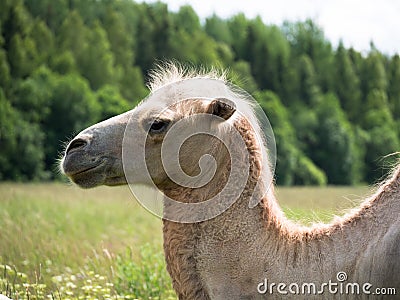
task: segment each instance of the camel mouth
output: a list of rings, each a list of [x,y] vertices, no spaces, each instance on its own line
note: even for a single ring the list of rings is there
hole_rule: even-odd
[[[64,172],[67,177],[74,183],[83,188],[91,188],[103,184],[105,178],[105,174],[104,170],[106,169],[107,165],[107,158],[103,158],[95,163],[88,165],[79,166],[75,166],[69,169],[67,165],[67,171],[64,164]]]
[[[67,171],[64,164],[64,174],[75,184],[82,188],[92,188],[100,185],[115,186],[123,185],[128,184],[124,174],[120,172],[118,167],[118,163],[115,163],[116,160],[111,157],[101,157],[97,162],[92,164],[88,165],[81,166],[73,165],[74,163],[70,161],[67,164]]]
[[[68,168],[66,171],[66,167],[64,162],[64,174],[71,178],[72,177],[76,177],[82,175],[86,176],[89,173],[95,172],[100,168],[106,163],[106,159],[103,158],[95,163],[89,165],[81,166],[84,168]]]
[[[83,174],[85,174],[91,171],[93,171],[98,168],[102,165],[102,161],[101,163],[84,169],[79,171],[74,172],[66,175],[71,176],[77,176]]]

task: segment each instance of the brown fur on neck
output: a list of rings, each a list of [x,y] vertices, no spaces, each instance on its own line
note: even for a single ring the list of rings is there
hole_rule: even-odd
[[[309,227],[301,226],[286,219],[273,194],[273,190],[269,191],[261,200],[258,206],[252,209],[248,209],[248,203],[259,178],[262,167],[260,149],[257,145],[255,136],[246,120],[240,119],[235,121],[235,126],[242,136],[249,154],[250,166],[248,182],[240,198],[226,211],[216,218],[199,223],[191,224],[183,224],[164,220],[163,232],[164,236],[164,248],[167,264],[167,268],[172,278],[174,287],[180,299],[211,299],[201,272],[203,267],[199,263],[198,250],[204,239],[211,239],[215,245],[222,245],[237,242],[238,237],[244,238],[247,233],[243,226],[252,226],[264,235],[265,241],[270,241],[269,250],[274,252],[276,256],[286,257],[287,261],[295,265],[303,260],[313,259],[313,254],[306,252],[308,243],[317,250],[324,244],[329,245],[329,241],[337,235],[342,235],[353,230],[357,230],[355,226],[365,226],[376,213],[379,217],[381,213],[382,200],[390,194],[399,193],[400,181],[400,167],[396,170],[394,174],[386,183],[382,185],[377,193],[349,214],[337,219],[331,224],[319,224]],[[191,202],[202,201],[207,194],[217,187],[211,184],[203,189],[193,190],[185,188],[176,188],[166,191],[167,195],[175,199],[181,198],[183,202]],[[250,220],[246,219],[244,224],[237,223],[239,218],[254,218]],[[249,245],[255,241],[252,237],[247,237]],[[227,176],[224,171],[219,176]]]
[[[189,224],[178,223],[163,219],[164,250],[167,263],[167,269],[172,278],[174,288],[177,292],[179,299],[209,299],[208,293],[204,286],[196,265],[196,249],[198,240],[205,237],[201,235],[208,223],[213,223],[214,219],[199,223]],[[249,175],[245,189],[239,199],[225,212],[221,215],[215,218],[218,222],[226,217],[229,218],[233,211],[236,213],[246,207],[255,187],[260,175],[261,169],[260,147],[257,145],[255,135],[246,119],[241,118],[235,122],[234,126],[242,136],[247,148],[250,162]],[[163,191],[167,196],[178,201],[190,203],[203,201],[214,195],[220,191],[226,182],[229,175],[231,161],[222,166],[223,171],[217,172],[218,176],[214,178],[211,182],[204,187],[199,189],[192,189],[173,186],[167,188]],[[268,210],[267,206],[261,210],[259,206],[253,209],[259,212],[260,221],[264,211]],[[268,222],[266,219],[266,224],[271,223],[272,217]]]

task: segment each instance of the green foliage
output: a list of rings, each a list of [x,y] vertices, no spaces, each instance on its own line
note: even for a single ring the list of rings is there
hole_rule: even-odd
[[[126,99],[131,103],[133,109],[133,103],[136,104],[148,94],[148,90],[143,83],[143,77],[141,69],[138,67],[132,67],[125,70],[124,76],[121,79],[119,84],[120,88],[120,92],[124,97]]]
[[[106,33],[99,22],[95,22],[93,27],[88,30],[87,45],[79,59],[79,68],[82,75],[87,78],[92,88],[95,90],[106,84],[113,84],[118,80],[118,76],[114,67],[114,57],[111,51],[109,42]]]
[[[140,299],[174,299],[176,293],[171,289],[172,284],[169,276],[166,271],[166,266],[164,256],[161,252],[157,253],[154,248],[148,244],[142,246],[138,258],[133,257],[132,252],[128,251],[125,255],[121,255],[117,257],[116,279],[117,277],[115,288],[119,294],[131,294]]]
[[[274,131],[274,134],[277,146],[277,156],[276,175],[278,184],[287,185],[299,184],[314,185],[324,185],[327,181],[324,172],[316,166],[315,166],[313,162],[307,158],[303,152],[299,149],[297,140],[294,129],[289,120],[289,114],[276,95],[273,92],[267,91],[256,93],[256,96],[259,100],[262,108],[267,115]]]
[[[84,191],[64,184],[48,183],[30,184],[0,183],[0,220],[1,236],[0,259],[0,293],[14,299],[55,299],[59,300],[74,299],[150,299],[176,299],[165,265],[162,249],[162,221],[146,211],[135,201],[128,201],[132,195],[127,187],[102,187]],[[343,210],[354,206],[360,196],[369,192],[367,187],[295,187],[277,187],[279,201],[288,217],[307,224],[322,220],[328,222]],[[348,195],[358,195],[351,199]]]
[[[227,22],[226,22],[218,17],[218,16],[214,14],[214,15],[206,19],[205,30],[208,35],[213,38],[218,42],[222,42],[228,45],[231,45],[232,43],[233,38]]]
[[[388,98],[390,107],[393,117],[398,124],[397,128],[400,128],[400,83],[399,85],[400,79],[400,55],[395,55],[392,59],[390,66],[389,73],[389,79]],[[399,139],[400,137],[400,130],[399,132]]]
[[[28,37],[22,38],[20,34],[16,33],[10,40],[9,53],[9,62],[10,66],[11,74],[14,78],[24,78],[28,76],[32,72],[36,66],[38,55],[35,43],[32,39]]]
[[[174,17],[174,24],[180,29],[190,34],[194,34],[197,32],[201,31],[201,27],[199,18],[196,13],[191,6],[187,5],[185,5],[180,8],[178,12]]]
[[[111,9],[106,12],[105,20],[103,22],[103,26],[107,33],[107,37],[110,44],[110,48],[114,55],[115,59],[115,64],[123,67],[127,66],[129,67],[133,65],[134,59],[133,47],[134,43],[133,36],[132,34],[125,34],[129,30],[126,22],[122,13]]]
[[[386,170],[390,169],[396,162],[396,157],[390,157],[384,160],[383,157],[396,152],[400,149],[400,144],[398,134],[398,129],[390,111],[387,96],[385,92],[381,90],[374,89],[368,94],[366,108],[366,112],[363,119],[363,125],[368,135],[368,139],[366,143],[366,160],[370,162],[367,166],[367,181],[376,181],[381,179]]]
[[[324,185],[327,183],[327,179],[325,173],[314,164],[308,157],[304,156],[300,156],[300,158],[298,162],[298,174],[296,174],[295,182],[293,182],[297,185]]]
[[[28,120],[38,124],[42,123],[50,113],[50,107],[52,92],[55,82],[55,78],[51,71],[44,67],[38,69],[27,79],[19,82],[14,92],[14,97],[13,106],[20,111],[25,120]]]
[[[309,19],[303,22],[290,23],[286,22],[282,29],[291,45],[294,58],[298,58],[304,55],[308,56],[312,61],[315,69],[315,73],[318,74],[317,82],[323,92],[325,92],[331,89],[333,84],[332,79],[333,62],[332,47],[329,41],[327,41],[321,28],[316,23]]]
[[[43,64],[47,64],[46,63],[53,53],[54,49],[54,37],[52,32],[42,20],[35,20],[31,32],[30,36],[35,42],[37,54],[37,65]]]
[[[239,60],[233,64],[231,71],[231,76],[230,76],[233,83],[239,86],[243,89],[249,93],[253,93],[257,91],[258,88],[256,83],[254,79],[251,74],[251,68],[248,62],[247,62],[243,60]]]
[[[311,59],[306,54],[300,57],[298,64],[298,69],[299,85],[300,89],[298,94],[302,103],[311,106],[315,106],[320,100],[321,92],[319,86],[317,82],[317,78],[313,63]]]
[[[105,85],[96,94],[97,98],[97,102],[99,103],[101,112],[100,119],[103,120],[107,119],[123,112],[127,111],[132,108],[128,102],[121,96],[118,90],[115,86]]]
[[[318,125],[315,131],[317,143],[313,145],[315,150],[312,155],[313,160],[321,169],[326,170],[326,174],[329,182],[333,184],[354,184],[359,183],[362,177],[361,173],[362,167],[362,158],[357,151],[357,146],[352,127],[340,107],[339,100],[332,94],[327,94],[316,109],[318,118]]]
[[[359,112],[361,97],[360,81],[357,74],[354,66],[348,53],[341,42],[335,54],[335,64],[336,66],[335,70],[336,74],[335,75],[334,86],[335,92],[339,99],[343,109],[347,114],[350,120],[355,121],[359,121],[360,116]]]
[[[75,273],[71,268],[67,268],[63,274],[52,276],[52,284],[43,283],[39,274],[33,282],[26,273],[20,272],[14,267],[0,264],[0,295],[5,295],[17,299],[25,300],[60,299],[83,299],[87,300],[104,299],[163,299],[172,300],[176,299],[176,295],[172,287],[171,279],[167,273],[163,253],[148,244],[146,244],[140,248],[140,253],[139,258],[133,259],[131,251],[126,255],[119,255],[115,260],[113,268],[115,268],[115,275],[101,274],[97,273],[88,265],[83,266],[79,272]],[[51,268],[52,264],[51,260],[46,260],[46,269]]]
[[[46,157],[46,162],[49,167],[53,167],[62,150],[62,142],[67,140],[73,132],[77,133],[100,119],[100,115],[101,109],[99,103],[97,103],[95,95],[90,88],[87,80],[76,74],[68,74],[68,75],[56,78],[54,86],[51,92],[50,113],[43,123],[43,128],[46,133],[46,145],[45,149]]]
[[[289,60],[289,44],[278,27],[273,26],[266,28],[260,17],[248,23],[248,31],[246,39],[246,54],[245,58],[249,61],[252,69],[252,73],[260,89],[268,89],[280,92],[283,88],[280,86],[282,81],[280,75],[284,73],[284,69],[287,67]],[[268,41],[274,40],[273,44]]]
[[[88,42],[86,38],[88,29],[85,25],[81,17],[77,11],[70,11],[63,21],[58,31],[56,37],[57,47],[61,52],[68,50],[73,54],[76,61],[78,62],[87,46]]]
[[[20,181],[25,180],[46,179],[47,175],[44,170],[44,153],[43,148],[44,134],[37,124],[24,120],[23,116],[16,110],[6,98],[2,89],[0,87],[0,146],[0,179],[8,179]]]
[[[227,21],[232,37],[236,37],[232,41],[231,47],[236,55],[236,59],[241,59],[245,60],[247,56],[247,52],[248,44],[247,46],[248,32],[248,21],[243,13],[239,13]]]
[[[11,82],[10,68],[7,60],[6,53],[3,49],[0,48],[0,87],[7,89],[9,88],[10,80]]]
[[[29,0],[24,0],[24,4],[34,18],[38,18],[44,21],[52,32],[56,31],[58,29],[68,13],[68,9],[69,1],[65,0],[57,0],[56,6],[54,4],[55,0],[37,0],[33,1]]]
[[[363,89],[364,95],[368,95],[369,92],[375,89],[380,90],[386,91],[388,83],[387,78],[386,72],[384,64],[384,59],[382,55],[375,50],[371,50],[363,65],[363,70],[362,74],[363,78],[362,83],[363,83],[362,87]]]
[[[286,22],[281,27],[265,24],[260,17],[249,19],[240,13],[226,20],[212,14],[203,24],[192,7],[185,5],[176,12],[170,12],[166,3],[138,3],[128,0],[115,1],[37,0],[3,0],[0,12],[0,86],[2,90],[2,143],[0,152],[5,165],[0,166],[2,179],[30,179],[47,177],[65,140],[91,123],[131,108],[148,93],[145,84],[146,76],[155,63],[165,60],[176,60],[194,66],[210,66],[227,68],[232,76],[232,81],[251,93],[257,94],[272,120],[278,143],[278,159],[277,176],[279,184],[323,183],[325,173],[330,184],[349,184],[365,181],[371,182],[381,177],[383,166],[393,161],[381,163],[382,156],[399,151],[400,127],[400,60],[398,54],[390,58],[382,54],[371,44],[370,52],[366,56],[351,48],[347,50],[341,42],[335,51],[322,30],[312,19],[294,23]],[[32,152],[32,157],[19,158]],[[58,177],[53,171],[51,178]]]
[[[52,70],[62,75],[64,75],[76,71],[76,62],[74,56],[70,50],[66,50],[53,58],[50,62],[50,67],[51,65]]]

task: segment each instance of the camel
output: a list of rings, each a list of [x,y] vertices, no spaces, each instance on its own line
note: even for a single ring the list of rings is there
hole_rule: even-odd
[[[220,74],[188,71],[174,65],[155,71],[150,85],[151,95],[132,110],[87,128],[77,135],[68,145],[61,161],[61,170],[75,183],[83,188],[129,184],[133,181],[144,185],[149,184],[161,191],[166,199],[176,200],[163,203],[163,233],[165,258],[175,291],[180,299],[356,299],[385,297],[378,294],[400,292],[400,166],[396,167],[387,180],[380,185],[376,193],[362,202],[360,206],[341,217],[337,217],[329,224],[316,224],[308,227],[299,225],[287,219],[279,206],[270,183],[272,166],[264,158],[265,145],[258,137],[261,133],[250,104]],[[169,157],[170,164],[178,163],[186,175],[194,177],[204,170],[212,169],[213,173],[208,182],[195,187],[181,184],[169,178],[162,161],[162,144],[174,124],[184,119],[181,129],[201,126],[195,121],[186,121],[185,117],[198,115],[214,117],[200,120],[203,127],[228,137],[223,144],[209,134],[200,134],[187,140],[178,151],[179,158]],[[235,164],[244,170],[245,182],[234,202],[225,202],[229,197],[217,197],[224,207],[214,215],[214,210],[201,209],[196,213],[197,204],[205,203],[222,191]],[[205,152],[214,157],[213,168],[200,163]],[[233,131],[238,132],[242,142],[228,142]],[[135,154],[144,156],[144,160],[138,162]],[[194,215],[203,219],[191,219],[192,210]],[[191,208],[185,211],[184,204]]]

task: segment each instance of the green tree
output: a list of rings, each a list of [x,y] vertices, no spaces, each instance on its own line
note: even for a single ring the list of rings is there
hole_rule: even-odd
[[[5,51],[1,48],[0,49],[0,87],[2,87],[6,90],[8,90],[11,82],[10,68],[7,59],[7,55]]]
[[[232,82],[239,86],[247,92],[251,94],[257,91],[258,89],[257,85],[251,73],[251,68],[248,62],[243,60],[239,60],[233,64],[231,71],[232,74],[231,78]]]
[[[53,34],[47,26],[42,20],[37,19],[34,23],[31,31],[30,36],[35,42],[36,49],[37,53],[37,58],[38,62],[37,65],[43,64],[47,64],[49,58],[53,55],[54,43],[54,38]]]
[[[98,21],[94,25],[89,32],[88,30],[87,46],[80,57],[78,66],[82,75],[89,80],[91,87],[95,90],[106,84],[111,84],[117,82],[119,77],[114,67],[114,57],[111,51],[109,42],[106,33]]]
[[[397,124],[396,128],[400,128],[400,55],[394,55],[391,60],[390,65],[389,75],[388,98],[391,111],[394,119]],[[400,130],[398,130],[399,137],[400,139]]]
[[[229,27],[227,21],[223,20],[216,15],[214,13],[212,16],[206,19],[205,28],[204,28],[206,33],[217,41],[222,42],[228,45],[231,45],[232,43],[233,38]]]
[[[292,60],[295,61],[300,57],[306,55],[310,58],[313,63],[315,69],[315,73],[318,74],[317,83],[324,93],[332,89],[333,82],[332,77],[334,67],[333,64],[332,46],[328,40],[325,37],[323,30],[312,20],[309,19],[304,22],[299,22],[293,23],[285,22],[282,29],[291,45],[292,53]]]
[[[234,16],[228,20],[228,26],[231,33],[232,38],[233,36],[231,45],[234,52],[237,60],[241,59],[246,60],[247,45],[248,35],[248,21],[243,13],[241,13]]]
[[[16,180],[21,181],[37,179],[44,179],[48,177],[44,169],[44,159],[43,144],[44,136],[37,124],[25,121],[18,111],[12,107],[10,102],[6,98],[2,89],[0,87],[0,176],[0,180]]]
[[[220,42],[216,42],[216,46],[215,49],[217,57],[220,62],[220,66],[227,67],[232,66],[234,63],[234,54],[230,46],[224,43]]]
[[[277,95],[270,91],[264,91],[262,92],[257,92],[255,95],[265,113],[267,114],[272,126],[277,146],[277,155],[276,176],[278,184],[287,185],[299,184],[320,185],[324,185],[327,181],[324,172],[313,163],[299,148],[294,129],[289,120],[289,115],[287,111],[280,101]]]
[[[53,90],[56,78],[47,67],[43,67],[36,70],[30,77],[23,81],[20,81],[16,86],[13,99],[13,105],[20,113],[23,118],[34,123],[40,124],[50,113],[50,104]]]
[[[199,31],[201,31],[201,26],[199,18],[196,13],[191,6],[187,5],[183,5],[185,6],[181,6],[178,12],[174,17],[174,26],[190,34],[194,34]]]
[[[299,81],[299,92],[298,92],[301,102],[309,106],[314,106],[320,102],[321,98],[321,91],[319,87],[317,78],[312,60],[306,54],[300,57],[298,64],[298,72],[297,70]]]
[[[10,103],[6,98],[2,88],[0,87],[0,150],[0,180],[9,179],[15,179],[16,175],[12,174],[14,166],[13,167],[14,152],[17,146],[17,141],[15,131],[15,124],[18,120],[18,116],[16,111],[13,108]]]
[[[257,18],[250,22],[248,28],[248,32],[246,44],[247,45],[246,54],[246,58],[250,63],[252,69],[252,73],[260,89],[269,89],[281,94],[282,94],[283,87],[281,87],[283,70],[289,65],[290,50],[289,45],[282,34],[278,27],[274,26],[267,27],[262,21],[261,18]]]
[[[2,33],[4,38],[5,44],[4,48],[9,52],[11,41],[15,34],[19,34],[21,38],[25,38],[29,33],[30,26],[32,25],[32,21],[31,17],[29,13],[25,8],[21,0],[16,0],[12,2],[5,1],[1,8],[2,14],[2,20],[1,18],[2,26]]]
[[[206,65],[221,66],[221,62],[218,56],[218,50],[218,45],[216,41],[210,37],[202,30],[198,16],[196,14],[190,6],[182,6],[178,12],[172,16],[173,25],[175,30],[171,34],[170,42],[171,52],[174,59],[194,65]]]
[[[335,67],[334,82],[335,92],[339,99],[342,107],[350,120],[355,122],[359,120],[360,117],[359,110],[361,106],[361,98],[360,81],[357,75],[350,57],[346,49],[344,48],[343,43],[340,43],[335,56]]]
[[[380,179],[394,161],[394,157],[385,159],[386,155],[396,152],[400,147],[398,135],[398,129],[391,113],[387,92],[389,91],[388,78],[385,66],[385,59],[373,46],[367,58],[363,61],[362,70],[362,86],[364,101],[362,108],[362,120],[361,125],[368,135],[366,143],[366,181],[373,182]]]
[[[53,56],[50,62],[51,69],[56,72],[63,75],[66,74],[77,71],[76,62],[75,58],[71,51],[70,50],[66,50],[61,53]]]
[[[134,53],[133,51],[134,47],[133,35],[129,31],[128,26],[122,13],[111,9],[106,12],[105,20],[103,22],[103,26],[107,33],[107,37],[110,44],[110,50],[112,51],[115,58],[115,65],[119,66],[122,68],[126,67],[129,68],[133,66],[134,60]]]
[[[170,42],[172,27],[172,21],[166,4],[158,2],[150,6],[149,10],[151,21],[154,26],[154,30],[152,36],[152,41],[154,45],[157,56],[162,59],[170,58],[171,52],[170,46]],[[184,14],[185,21],[187,22],[186,25],[190,26],[194,26],[191,21],[191,16],[190,11]],[[186,12],[184,5],[177,14],[179,15],[182,11]],[[189,7],[193,12],[195,17],[197,17],[193,10]]]
[[[384,62],[383,56],[375,50],[372,50],[366,59],[363,64],[362,71],[362,89],[364,97],[364,101],[366,101],[369,93],[374,90],[380,90],[384,92],[387,92],[388,82]]]
[[[358,77],[361,79],[361,75],[363,67],[364,59],[361,53],[357,51],[353,48],[352,47],[348,49],[348,51],[349,57],[351,61],[355,71]]]
[[[142,73],[140,68],[136,66],[130,68],[125,70],[125,74],[121,79],[119,85],[121,94],[124,98],[128,100],[131,105],[136,104],[148,94],[148,89],[145,87]]]
[[[96,101],[96,97],[90,89],[88,81],[76,74],[69,74],[58,78],[54,86],[51,97],[50,108],[51,113],[46,118],[43,122],[43,129],[46,134],[45,146],[46,162],[47,167],[51,169],[55,166],[56,160],[61,153],[65,141],[86,127],[98,121],[100,116],[100,106]]]
[[[204,32],[200,31],[192,35],[182,29],[178,29],[173,35],[171,41],[171,49],[174,54],[174,58],[182,62],[194,65],[203,66],[205,65],[220,66],[220,62],[217,51],[218,47],[217,43],[212,39],[207,36]]]
[[[153,40],[154,24],[147,14],[149,9],[148,4],[143,3],[138,9],[141,16],[138,23],[137,27],[136,46],[135,53],[137,54],[135,62],[143,71],[148,70],[153,66],[154,60],[158,58],[154,45]]]
[[[104,120],[119,114],[123,112],[127,111],[132,108],[128,101],[123,98],[120,94],[118,90],[115,86],[105,85],[101,89],[97,91],[96,95],[98,104],[100,105],[101,114],[99,119]]]
[[[24,4],[27,9],[34,18],[38,18],[44,22],[49,28],[53,32],[57,31],[61,25],[68,13],[68,4],[69,0],[56,0],[58,1],[50,0],[33,0],[35,1],[28,0],[24,0]]]
[[[316,135],[316,144],[314,145],[311,159],[326,173],[329,183],[334,184],[355,184],[360,182],[362,178],[361,172],[363,168],[362,162],[363,158],[358,150],[352,127],[341,108],[339,100],[332,94],[327,94],[317,107],[318,126],[315,131]]]
[[[4,23],[6,23],[8,20],[10,16],[10,11],[17,5],[17,1],[15,0],[3,0],[2,3],[0,13],[0,27],[2,27]]]
[[[37,67],[38,59],[38,55],[36,47],[34,40],[29,37],[22,38],[20,34],[17,33],[11,38],[8,53],[8,59],[10,66],[11,75],[15,78],[25,78]]]
[[[62,53],[66,51],[70,51],[73,55],[76,62],[80,62],[84,53],[88,46],[88,42],[87,38],[88,34],[87,32],[89,29],[85,26],[81,17],[77,11],[70,11],[66,17],[63,21],[57,34],[56,42],[57,44],[58,52]]]
[[[383,90],[374,89],[367,95],[366,112],[363,119],[363,127],[368,134],[368,140],[366,144],[366,162],[367,166],[366,179],[370,182],[374,182],[381,178],[392,165],[396,163],[395,157],[391,157],[384,159],[385,156],[396,152],[400,149],[400,144],[398,136],[398,129],[390,111],[386,94]]]

